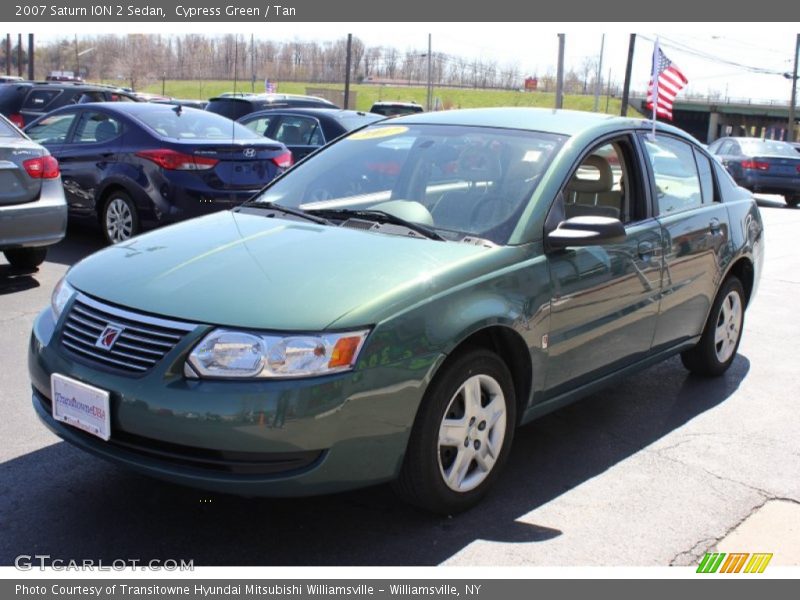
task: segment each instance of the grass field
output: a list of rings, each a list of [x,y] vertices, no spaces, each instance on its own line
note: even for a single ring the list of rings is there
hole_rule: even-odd
[[[501,106],[526,106],[552,108],[555,103],[555,94],[542,92],[527,93],[515,91],[434,87],[434,98],[438,98],[445,108],[467,108]],[[392,86],[372,84],[353,84],[350,89],[356,93],[356,110],[368,110],[373,102],[380,100],[414,101],[424,106],[426,98],[426,89],[422,86]],[[164,94],[178,98],[206,99],[224,92],[233,91],[233,81],[189,81],[167,80],[163,86]],[[278,84],[278,92],[305,94],[307,87],[323,88],[343,90],[343,84],[311,84],[300,82],[283,82]],[[593,110],[594,96],[574,95],[564,95],[564,108],[589,111]],[[617,115],[620,111],[620,99],[600,96],[599,111]],[[144,87],[140,91],[162,94],[162,83],[158,82]],[[238,82],[237,91],[251,91],[250,82]],[[255,88],[257,92],[263,91],[263,82],[257,82]],[[631,110],[630,116],[641,116],[635,110]]]

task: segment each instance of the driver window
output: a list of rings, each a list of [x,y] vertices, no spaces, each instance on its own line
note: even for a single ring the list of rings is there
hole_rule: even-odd
[[[587,156],[582,161],[567,183],[564,189],[565,211],[566,218],[578,216],[599,216],[615,218],[627,223],[632,220],[629,195],[626,191],[625,181],[630,181],[622,148],[621,142],[611,142],[596,148]]]

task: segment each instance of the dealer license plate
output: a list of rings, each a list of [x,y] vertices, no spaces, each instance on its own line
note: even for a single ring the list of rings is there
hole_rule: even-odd
[[[87,432],[106,441],[110,439],[110,425],[109,392],[62,375],[53,373],[51,379],[52,415],[54,419]]]

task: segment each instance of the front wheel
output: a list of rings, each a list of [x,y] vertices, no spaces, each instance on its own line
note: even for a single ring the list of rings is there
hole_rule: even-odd
[[[6,250],[3,252],[7,260],[12,267],[23,269],[34,269],[43,263],[46,257],[47,251],[47,247],[31,247],[27,248],[18,248]]]
[[[106,240],[112,244],[126,241],[139,232],[139,218],[133,202],[128,194],[119,190],[111,193],[104,206],[101,222]]]
[[[507,459],[516,421],[516,401],[511,374],[503,361],[491,351],[477,349],[462,355],[443,367],[425,394],[411,434],[405,458],[395,488],[402,497],[414,505],[441,514],[451,514],[463,511],[476,504],[487,492]]]
[[[800,195],[786,195],[785,198],[786,203],[789,207],[796,208],[800,202]]]
[[[743,287],[738,278],[731,276],[720,289],[699,342],[695,347],[682,353],[681,358],[684,365],[694,373],[705,376],[718,376],[723,374],[734,360],[741,338],[743,326],[745,299]]]

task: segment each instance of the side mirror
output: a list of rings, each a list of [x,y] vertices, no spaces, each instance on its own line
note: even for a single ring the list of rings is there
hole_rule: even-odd
[[[550,248],[560,249],[572,246],[589,246],[606,244],[621,243],[626,239],[626,233],[623,223],[618,219],[608,217],[592,216],[577,216],[563,221],[553,230],[547,234],[546,239]]]

